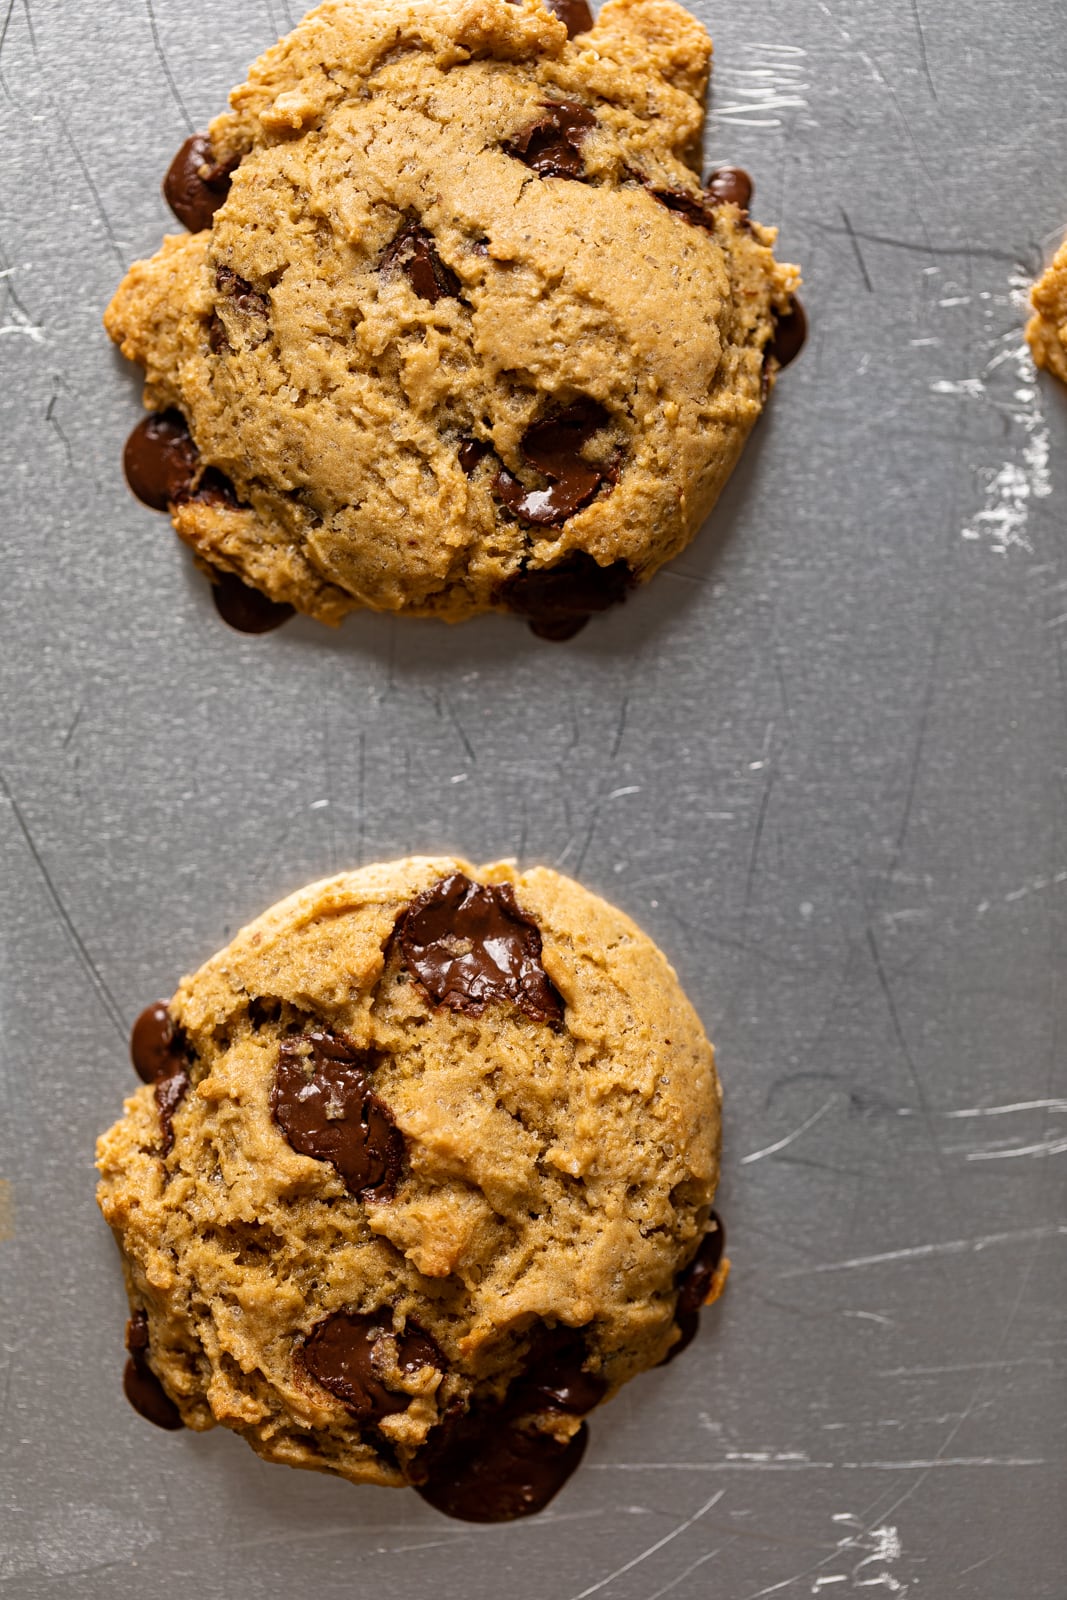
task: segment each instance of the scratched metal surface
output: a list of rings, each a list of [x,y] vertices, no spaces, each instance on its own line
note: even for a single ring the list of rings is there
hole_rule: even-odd
[[[781,224],[783,253],[804,263],[814,337],[782,384],[713,525],[655,585],[567,647],[547,647],[500,618],[460,629],[353,619],[337,637],[304,623],[257,641],[225,631],[167,528],[123,490],[119,450],[139,411],[136,384],[103,340],[99,314],[124,265],[154,247],[167,221],[157,181],[188,125],[203,125],[252,56],[287,23],[284,2],[10,0],[0,12],[0,179],[4,666],[0,856],[4,889],[0,1592],[24,1600],[382,1594],[612,1600],[861,1593],[1063,1600],[1065,1291],[1064,887],[1065,398],[1021,354],[1019,290],[1067,213],[1057,0],[766,0],[702,10],[719,48],[711,149],[755,173],[760,217]],[[729,1292],[686,1361],[641,1380],[595,1421],[587,1464],[547,1514],[522,1526],[477,1529],[447,1522],[415,1498],[264,1467],[232,1436],[160,1435],[127,1409],[119,1389],[124,1309],[116,1258],[93,1204],[92,1143],[130,1085],[124,1037],[133,1014],[265,905],[306,880],[356,862],[439,846],[555,863],[626,906],[667,949],[716,1038],[728,1096],[723,1205],[735,1268]]]

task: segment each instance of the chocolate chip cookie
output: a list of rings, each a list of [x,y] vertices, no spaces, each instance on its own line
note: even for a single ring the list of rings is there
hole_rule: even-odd
[[[1035,313],[1027,326],[1026,335],[1037,365],[1045,368],[1067,383],[1067,239],[1056,253],[1051,263],[1034,286],[1031,297]]]
[[[144,1082],[98,1147],[99,1203],[122,1251],[131,1309],[125,1391],[138,1410],[163,1427],[233,1427],[265,1458],[381,1485],[411,1484],[443,1511],[475,1521],[515,1517],[541,1508],[578,1463],[586,1441],[585,1414],[636,1374],[668,1359],[694,1336],[699,1309],[725,1282],[722,1229],[711,1210],[718,1170],[720,1094],[710,1045],[663,954],[623,915],[553,871],[413,857],[317,883],[268,911],[134,1026],[131,1055]]]
[[[166,178],[166,198],[189,230],[131,269],[106,314],[108,332],[144,370],[149,418],[127,448],[129,482],[144,501],[168,509],[178,532],[215,579],[229,574],[223,609],[245,603],[250,627],[273,626],[294,608],[332,624],[357,607],[458,620],[484,610],[516,611],[547,637],[566,637],[685,547],[711,509],[776,378],[802,337],[796,270],[773,259],[774,233],[750,217],[751,183],[735,168],[718,168],[703,182],[697,167],[711,44],[701,24],[671,0],[608,0],[594,25],[583,0],[558,0],[562,18],[537,0],[331,0],[266,53],[231,97],[232,110],[184,145]],[[278,610],[256,610],[239,585],[261,592]]]

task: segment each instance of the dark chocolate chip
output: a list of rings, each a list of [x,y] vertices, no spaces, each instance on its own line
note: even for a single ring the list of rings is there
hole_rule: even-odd
[[[484,456],[490,452],[491,446],[483,441],[469,437],[460,444],[458,452],[458,460],[461,468],[468,476],[472,474]]]
[[[410,1319],[403,1332],[394,1334],[389,1316],[380,1312],[368,1315],[338,1311],[317,1324],[299,1352],[300,1361],[313,1379],[346,1405],[360,1421],[371,1422],[408,1409],[412,1396],[388,1389],[378,1373],[374,1350],[385,1335],[393,1335],[396,1342],[396,1364],[405,1373],[412,1374],[428,1366],[444,1371],[447,1364],[434,1340]]]
[[[505,144],[505,150],[523,162],[542,177],[583,178],[585,169],[581,149],[582,143],[596,123],[596,117],[583,104],[568,101],[556,102],[543,102],[546,114]]]
[[[400,270],[405,274],[417,296],[432,304],[443,298],[458,297],[460,290],[459,278],[441,261],[431,234],[417,224],[409,224],[400,230],[386,251],[381,263],[381,270],[387,272]]]
[[[584,398],[532,425],[523,436],[520,445],[525,460],[551,481],[546,489],[529,490],[504,467],[499,469],[494,479],[493,490],[507,508],[523,520],[541,526],[561,524],[592,499],[605,479],[612,476],[612,469],[586,460],[580,452],[593,435],[609,421],[608,413],[594,401]]]
[[[680,1336],[660,1364],[664,1365],[674,1360],[692,1341],[698,1330],[700,1310],[711,1290],[715,1274],[721,1262],[725,1247],[725,1228],[717,1213],[712,1212],[707,1230],[692,1260],[675,1279],[678,1292],[675,1320]]]
[[[129,1353],[123,1376],[123,1386],[126,1397],[137,1412],[158,1427],[171,1431],[184,1427],[179,1411],[148,1364],[147,1355],[149,1340],[147,1317],[143,1310],[139,1310],[128,1320],[126,1332],[126,1346]]]
[[[426,1470],[426,1479],[414,1486],[421,1497],[444,1514],[462,1520],[479,1523],[503,1522],[538,1513],[546,1506],[578,1467],[588,1442],[588,1429],[584,1423],[566,1444],[544,1433],[520,1430],[504,1412],[465,1416],[441,1441],[422,1452],[421,1470]]]
[[[241,503],[231,480],[215,468],[210,467],[205,469],[194,493],[187,497],[197,502],[217,506],[238,507]]]
[[[181,146],[166,175],[163,185],[164,196],[176,217],[192,232],[198,232],[211,226],[212,218],[227,197],[233,172],[238,163],[237,157],[225,163],[216,162],[209,138],[203,134],[194,134]]]
[[[404,1151],[403,1139],[387,1108],[369,1087],[375,1064],[371,1053],[354,1049],[344,1041],[320,1030],[282,1042],[271,1098],[272,1116],[293,1149],[304,1155],[333,1164],[351,1194],[379,1200],[387,1199],[395,1190]]]
[[[281,626],[295,614],[295,608],[287,603],[274,601],[256,589],[244,583],[233,574],[220,572],[212,581],[212,597],[219,616],[231,627],[241,633],[257,635],[272,631]]]
[[[219,266],[216,271],[216,289],[229,298],[237,311],[245,315],[265,318],[269,317],[270,307],[269,300],[248,281],[226,266]]]
[[[162,511],[188,496],[199,468],[199,455],[184,419],[177,410],[169,410],[148,417],[135,428],[125,445],[123,465],[129,487],[137,498],[153,509]]]
[[[609,1387],[604,1379],[585,1370],[586,1346],[581,1334],[572,1329],[561,1326],[551,1329],[545,1328],[534,1341],[525,1372],[509,1391],[507,1399],[509,1411],[515,1416],[542,1411],[555,1411],[583,1416],[598,1404]]]
[[[474,1522],[502,1522],[541,1511],[579,1465],[589,1435],[584,1423],[570,1441],[562,1442],[532,1427],[527,1420],[537,1413],[554,1412],[582,1416],[601,1400],[608,1386],[603,1379],[584,1370],[586,1346],[580,1333],[567,1327],[542,1328],[534,1338],[526,1370],[510,1387],[502,1403],[475,1406],[470,1413],[447,1415],[434,1431],[412,1465],[411,1476],[420,1495],[447,1515]]]
[[[207,333],[209,348],[213,354],[229,353],[231,349],[225,325],[217,312],[213,311],[209,320]]]
[[[536,1021],[558,1024],[563,1018],[563,1001],[542,966],[542,940],[536,924],[519,909],[510,883],[482,886],[455,872],[414,899],[399,920],[397,928],[401,958],[435,1004],[479,1016],[487,1003],[510,1002]]]
[[[498,593],[498,599],[510,610],[529,619],[531,629],[538,637],[558,641],[572,637],[584,627],[592,614],[622,602],[632,581],[632,574],[626,562],[620,559],[603,568],[587,552],[577,551],[549,569],[523,569],[504,584]]]
[[[170,1076],[183,1065],[183,1047],[180,1034],[171,1016],[166,1001],[158,1001],[145,1008],[133,1024],[130,1040],[130,1053],[133,1066],[143,1082],[152,1083],[162,1077]]]
[[[683,190],[654,188],[649,185],[650,191],[657,200],[672,211],[680,215],[690,224],[710,230],[715,226],[711,211],[702,198]]]
[[[183,1065],[169,1074],[155,1079],[155,1097],[159,1113],[161,1130],[161,1153],[164,1157],[170,1153],[174,1142],[173,1118],[190,1085],[190,1079]]]
[[[725,1247],[725,1229],[720,1218],[714,1211],[709,1219],[708,1228],[692,1260],[679,1276],[677,1310],[684,1314],[696,1312],[704,1305],[711,1290],[715,1274],[722,1260]]]
[[[766,359],[774,361],[779,369],[789,365],[801,351],[807,336],[807,319],[802,304],[794,297],[790,311],[776,318],[774,332],[766,351]]]
[[[590,30],[593,26],[593,17],[587,0],[546,0],[547,7],[566,25],[568,37],[572,38]]]
[[[753,190],[752,180],[748,173],[741,168],[725,165],[710,171],[705,184],[705,194],[710,205],[731,204],[737,205],[741,210],[747,210],[751,201]]]

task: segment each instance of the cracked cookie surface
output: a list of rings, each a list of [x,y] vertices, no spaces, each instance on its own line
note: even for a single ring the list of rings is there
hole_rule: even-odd
[[[710,1212],[718,1171],[720,1095],[710,1046],[665,957],[625,916],[555,872],[416,857],[324,880],[272,908],[137,1024],[132,1047],[146,1081],[98,1144],[99,1202],[122,1251],[133,1318],[129,1343],[137,1388],[157,1382],[156,1410],[201,1430],[223,1422],[269,1459],[380,1484],[435,1483],[466,1438],[520,1444],[528,1467],[531,1439],[551,1452],[550,1469],[568,1473],[581,1451],[582,1414],[690,1338],[721,1253]]]
[[[671,0],[608,0],[592,29],[575,35],[538,0],[328,0],[259,60],[207,136],[188,141],[167,180],[172,204],[201,231],[167,238],[156,257],[133,265],[105,316],[110,335],[145,369],[147,406],[186,421],[193,454],[184,482],[162,487],[178,532],[204,563],[328,623],[357,606],[458,619],[489,608],[527,614],[541,574],[566,577],[580,561],[585,611],[602,608],[683,548],[711,509],[773,384],[775,323],[789,316],[797,272],[772,258],[773,233],[749,219],[746,200],[696,171],[711,44],[702,26]]]

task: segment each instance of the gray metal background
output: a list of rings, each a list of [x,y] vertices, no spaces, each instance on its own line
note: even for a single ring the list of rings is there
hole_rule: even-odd
[[[1063,1459],[1066,1112],[1062,1076],[1067,848],[1063,803],[1067,574],[1062,537],[1067,397],[1021,355],[1019,288],[1066,217],[1063,9],[1053,0],[762,0],[699,9],[717,40],[712,154],[752,169],[760,218],[781,224],[781,253],[803,263],[814,337],[783,381],[712,526],[652,587],[568,646],[546,646],[503,618],[447,628],[356,617],[336,636],[303,621],[261,640],[227,632],[169,530],[123,489],[119,453],[138,412],[137,383],[105,342],[99,314],[127,262],[154,249],[168,220],[157,186],[172,151],[291,17],[272,0],[6,0],[0,9],[3,584],[3,1169],[0,1592],[20,1600],[361,1595],[636,1600],[871,1594],[1030,1600],[1067,1594]],[[729,1292],[685,1361],[641,1380],[595,1420],[587,1464],[547,1514],[524,1525],[478,1529],[446,1521],[408,1493],[367,1490],[263,1465],[231,1435],[158,1434],[127,1408],[120,1391],[124,1310],[118,1263],[93,1203],[92,1143],[131,1085],[124,1038],[132,1016],[267,904],[310,878],[374,858],[440,847],[554,863],[623,905],[665,946],[717,1042],[728,1099],[722,1209],[735,1265]]]

